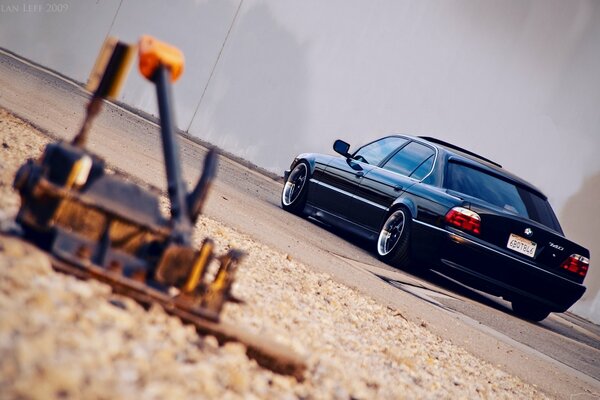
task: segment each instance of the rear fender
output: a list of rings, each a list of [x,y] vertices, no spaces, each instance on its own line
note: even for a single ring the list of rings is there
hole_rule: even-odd
[[[417,218],[417,207],[416,205],[410,198],[401,196],[396,199],[392,204],[390,208],[390,212],[402,206],[406,208],[410,211],[412,218]]]

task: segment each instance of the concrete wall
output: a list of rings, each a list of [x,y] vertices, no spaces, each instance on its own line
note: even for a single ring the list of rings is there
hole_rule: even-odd
[[[41,2],[40,11],[27,9],[28,2],[5,0],[0,7],[0,46],[84,83],[100,45],[108,33],[132,42],[146,32],[179,46],[187,56],[186,72],[175,88],[178,127],[271,170],[281,172],[297,152],[310,151],[329,152],[332,141],[339,136],[356,145],[391,132],[436,136],[482,153],[539,186],[547,194],[558,213],[568,236],[592,249],[592,268],[586,280],[589,291],[573,310],[600,323],[600,264],[593,261],[600,252],[600,158],[594,154],[600,149],[600,77],[600,3],[590,0],[485,1],[359,0],[300,1],[282,0],[198,0],[194,1],[124,0]],[[142,110],[156,114],[153,87],[133,72],[120,99]],[[65,4],[67,9],[51,12],[51,4]]]

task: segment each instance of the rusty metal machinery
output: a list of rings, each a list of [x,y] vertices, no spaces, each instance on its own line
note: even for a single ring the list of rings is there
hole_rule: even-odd
[[[303,361],[287,349],[267,340],[248,334],[238,327],[228,326],[218,320],[220,313],[226,301],[237,301],[230,292],[237,267],[245,254],[234,249],[217,257],[213,251],[214,243],[207,237],[198,250],[192,246],[192,230],[201,211],[217,167],[217,154],[213,149],[207,153],[202,173],[196,187],[188,194],[183,181],[172,117],[170,84],[180,76],[184,66],[183,55],[178,49],[145,35],[138,44],[140,73],[156,86],[170,207],[170,218],[164,217],[160,210],[158,195],[133,183],[120,174],[107,172],[104,160],[87,150],[85,146],[93,120],[100,111],[105,98],[114,98],[122,84],[135,47],[110,38],[104,45],[90,79],[93,91],[81,129],[70,144],[62,141],[47,145],[40,159],[27,161],[15,175],[14,186],[21,196],[21,207],[16,218],[26,238],[48,252],[56,269],[84,278],[94,278],[110,284],[115,291],[129,296],[144,304],[159,303],[169,312],[196,326],[200,333],[215,335],[220,342],[239,341],[246,344],[249,355],[268,368],[301,378],[304,367]],[[207,274],[210,265],[217,264],[216,273]]]

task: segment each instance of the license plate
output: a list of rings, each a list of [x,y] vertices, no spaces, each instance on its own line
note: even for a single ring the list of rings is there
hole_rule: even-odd
[[[537,245],[536,243],[524,238],[514,234],[510,234],[510,236],[506,247],[512,250],[532,258],[534,257]]]

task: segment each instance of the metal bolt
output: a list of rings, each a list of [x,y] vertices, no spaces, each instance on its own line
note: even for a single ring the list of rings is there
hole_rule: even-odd
[[[109,264],[107,269],[111,272],[119,273],[122,271],[122,267],[123,267],[122,263],[117,260],[111,260]]]
[[[91,249],[87,246],[85,245],[81,245],[78,249],[76,253],[77,257],[81,258],[82,259],[90,259],[92,254],[92,253]]]

